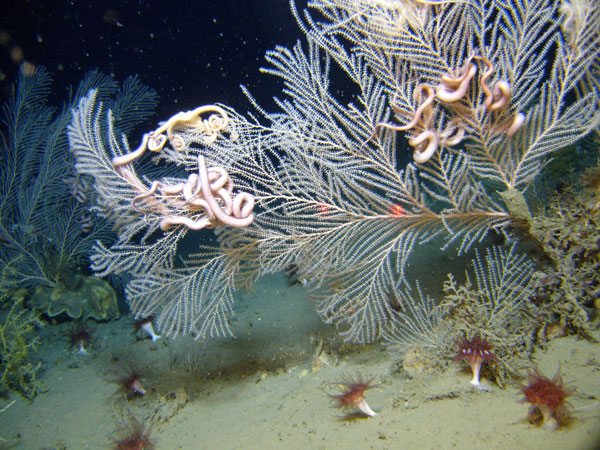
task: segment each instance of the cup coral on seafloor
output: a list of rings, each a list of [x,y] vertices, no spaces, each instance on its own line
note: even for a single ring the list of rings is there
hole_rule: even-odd
[[[498,360],[492,349],[492,345],[488,342],[486,338],[481,338],[478,334],[469,339],[465,337],[462,338],[457,342],[459,346],[459,351],[454,358],[455,362],[466,358],[472,370],[473,377],[470,382],[472,385],[482,390],[488,390],[485,386],[480,383],[480,373],[482,365],[485,362],[489,364]]]
[[[563,385],[563,380],[559,369],[552,379],[547,378],[536,367],[528,376],[528,384],[520,386],[521,391],[524,395],[520,402],[527,402],[531,404],[527,417],[530,423],[538,425],[543,425],[544,428],[557,429],[567,424],[570,417],[568,409],[569,403],[565,400],[577,389],[574,387],[567,387]]]
[[[369,417],[373,417],[377,415],[368,405],[364,397],[364,392],[369,389],[374,388],[379,386],[372,384],[373,378],[369,380],[365,381],[359,374],[356,379],[347,378],[343,381],[338,383],[344,391],[340,394],[335,395],[329,394],[329,397],[337,401],[336,407],[346,409],[356,408]]]

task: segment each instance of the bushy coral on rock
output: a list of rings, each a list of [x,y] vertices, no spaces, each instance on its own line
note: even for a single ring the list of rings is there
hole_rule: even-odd
[[[555,325],[589,337],[598,326],[598,308],[600,296],[600,168],[587,169],[582,178],[581,186],[566,189],[552,201],[545,212],[535,217],[531,224],[530,233],[541,245],[545,257],[543,270],[539,275],[535,300],[546,305],[544,309],[549,312],[546,325]]]
[[[20,393],[26,398],[31,400],[39,392],[40,383],[37,379],[37,373],[41,366],[41,362],[33,362],[32,353],[36,350],[39,343],[39,337],[33,336],[35,329],[43,325],[38,319],[37,315],[23,308],[22,299],[6,301],[13,304],[0,316],[0,394],[4,395],[11,391],[16,391]],[[3,307],[6,300],[3,297],[2,303]]]

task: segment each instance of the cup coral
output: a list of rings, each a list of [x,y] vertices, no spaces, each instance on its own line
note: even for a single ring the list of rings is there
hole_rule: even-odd
[[[134,321],[134,329],[132,334],[137,337],[140,331],[144,331],[150,336],[153,343],[162,337],[156,334],[153,325],[154,316],[149,316],[147,317],[142,317],[139,319]]]
[[[86,327],[84,323],[79,323],[76,327],[69,330],[69,340],[71,348],[76,348],[78,353],[83,354],[87,354],[86,346],[90,347],[89,346],[92,340],[91,331]]]
[[[574,392],[577,388],[563,386],[563,380],[559,369],[552,379],[546,377],[536,368],[528,374],[528,385],[519,385],[524,397],[519,401],[532,403],[527,416],[530,422],[536,424],[542,424],[544,428],[557,429],[567,423],[569,418],[568,403],[565,399]]]
[[[478,334],[469,339],[465,337],[461,338],[457,342],[459,346],[459,351],[453,359],[456,361],[467,359],[471,368],[473,376],[470,382],[473,386],[483,390],[488,390],[485,386],[480,383],[480,373],[482,365],[485,361],[489,364],[492,362],[497,361],[497,357],[492,351],[493,348],[486,338],[481,338]]]
[[[124,371],[116,378],[108,380],[120,386],[114,394],[123,394],[127,398],[141,397],[145,395],[146,391],[142,384],[142,375],[140,371],[133,367],[130,367],[128,371]]]
[[[337,383],[342,387],[343,393],[336,395],[328,394],[330,398],[338,401],[335,407],[344,409],[357,408],[366,415],[372,417],[376,415],[376,414],[368,405],[364,397],[364,392],[368,389],[374,388],[379,386],[371,384],[374,378],[365,381],[359,373],[356,379],[350,379],[348,376],[344,381]]]
[[[119,429],[116,436],[111,438],[112,442],[111,449],[118,450],[153,450],[155,446],[153,441],[150,437],[152,426],[147,427],[130,414],[129,423],[120,425]]]

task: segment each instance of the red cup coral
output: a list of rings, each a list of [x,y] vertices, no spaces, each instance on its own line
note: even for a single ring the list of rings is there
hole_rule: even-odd
[[[521,391],[525,396],[519,401],[523,403],[527,402],[532,403],[527,416],[530,423],[537,424],[542,424],[544,428],[556,429],[567,423],[569,416],[567,397],[571,395],[576,389],[575,387],[567,387],[563,386],[563,380],[560,374],[560,366],[553,379],[546,378],[537,368],[528,374],[528,385],[520,385]]]
[[[141,382],[142,376],[140,372],[132,367],[126,372],[122,372],[122,374],[116,378],[110,379],[111,382],[119,385],[119,389],[114,394],[124,394],[126,398],[131,398],[144,396],[146,392]]]
[[[119,429],[116,437],[112,437],[112,444],[111,448],[114,450],[153,450],[155,447],[150,437],[152,425],[147,429],[144,424],[131,415],[129,421],[129,425],[122,424]]]
[[[478,334],[469,339],[464,337],[457,341],[459,347],[459,351],[454,358],[455,361],[459,361],[466,358],[471,368],[473,376],[470,383],[480,389],[487,390],[485,386],[480,383],[480,373],[482,364],[486,361],[489,365],[492,362],[497,361],[497,357],[492,351],[492,346],[485,338],[481,338]]]
[[[367,381],[365,381],[359,373],[356,380],[353,380],[348,377],[343,381],[338,383],[343,390],[342,394],[334,395],[328,394],[330,398],[338,401],[335,407],[344,409],[357,408],[366,415],[372,417],[376,415],[376,414],[368,405],[364,397],[364,392],[368,389],[379,387],[376,385],[371,384],[374,379],[374,377]]]

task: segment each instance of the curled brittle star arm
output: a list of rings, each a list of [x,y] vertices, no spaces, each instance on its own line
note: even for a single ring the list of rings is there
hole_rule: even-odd
[[[409,144],[414,147],[413,158],[416,163],[421,164],[427,162],[435,153],[438,147],[438,136],[433,132],[428,130],[421,133],[416,137],[409,139]]]
[[[489,105],[486,99],[486,106],[488,110],[492,112],[497,111],[504,109],[510,100],[512,91],[508,82],[504,80],[499,80],[494,84],[492,100]]]
[[[150,134],[146,133],[148,134],[144,134],[142,141],[139,147],[135,150],[129,153],[113,158],[112,161],[113,166],[115,169],[123,165],[128,164],[140,156],[146,151],[148,142]]]
[[[453,83],[460,80],[457,87],[448,81],[452,78],[446,76],[447,80],[444,82],[444,76],[442,77],[443,81],[436,87],[437,98],[446,103],[450,103],[458,101],[465,96],[471,80],[475,75],[477,71],[477,66],[469,61],[468,69],[463,76],[458,79],[452,79]]]
[[[426,93],[427,97],[419,106],[416,110],[412,120],[407,124],[402,126],[380,122],[375,125],[372,135],[362,144],[360,148],[364,147],[367,143],[374,138],[380,126],[395,131],[406,131],[415,127],[421,118],[424,111],[434,102],[435,94],[434,88],[426,84],[419,84],[416,89],[420,90],[421,93]]]
[[[515,115],[515,116],[513,120],[507,130],[506,133],[508,137],[512,137],[520,128],[524,123],[526,118],[526,117],[523,113],[519,112]]]
[[[166,231],[172,227],[178,225],[182,225],[192,230],[197,231],[207,227],[211,227],[214,223],[207,217],[198,220],[194,220],[188,217],[182,216],[174,216],[168,216],[161,220],[159,226],[161,230]]]
[[[148,191],[142,194],[140,194],[136,196],[131,200],[130,205],[133,210],[139,213],[141,213],[144,212],[136,207],[136,203],[140,201],[153,195],[156,191],[158,186],[158,182],[154,181]]]

